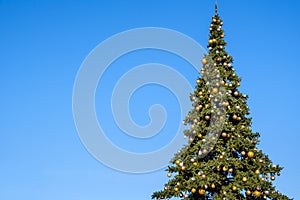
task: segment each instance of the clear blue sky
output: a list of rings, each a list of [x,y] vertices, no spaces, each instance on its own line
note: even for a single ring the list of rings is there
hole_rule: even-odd
[[[115,34],[132,28],[152,26],[174,29],[191,37],[204,46],[207,42],[209,25],[214,8],[214,0],[193,0],[184,2],[176,0],[128,1],[115,0],[107,1],[86,0],[74,1],[0,0],[0,77],[1,96],[0,101],[0,114],[0,199],[11,200],[98,200],[102,199],[117,200],[149,200],[152,192],[162,187],[167,178],[163,170],[141,175],[128,174],[115,171],[105,166],[96,160],[86,151],[77,134],[72,115],[72,91],[75,78],[81,64],[90,51],[102,41]],[[295,0],[285,1],[258,0],[246,1],[220,1],[219,5],[228,44],[227,50],[235,59],[234,65],[237,72],[243,79],[241,90],[250,96],[249,105],[253,119],[253,129],[261,133],[261,147],[275,163],[279,163],[285,167],[281,175],[275,182],[279,190],[296,199],[300,199],[299,186],[299,142],[300,138],[299,117],[300,106],[299,79],[300,70],[299,63],[299,37],[300,25],[299,16],[300,2]],[[144,152],[153,149],[150,142],[143,148],[141,141],[137,142],[114,137],[114,143],[133,151]],[[145,123],[145,114],[137,111],[145,111],[141,103],[131,105],[133,117],[139,123]],[[150,62],[149,57],[137,55],[130,60],[142,59],[137,63]],[[168,62],[162,58],[158,55],[155,61]],[[192,83],[197,74],[188,77]],[[136,93],[135,100],[144,100]]]

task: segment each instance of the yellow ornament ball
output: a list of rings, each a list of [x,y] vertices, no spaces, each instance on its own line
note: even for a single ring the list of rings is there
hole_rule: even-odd
[[[258,197],[262,194],[258,191],[256,190],[252,193],[257,197]]]
[[[237,187],[235,186],[233,186],[232,189],[233,191],[237,191]]]
[[[206,115],[205,118],[205,120],[210,120],[210,116],[208,115]]]
[[[191,190],[192,193],[195,193],[196,191],[195,187],[194,189],[193,187]]]
[[[215,184],[212,184],[211,187],[213,189],[216,187]]]
[[[175,164],[176,163],[178,166],[180,164],[180,160],[176,160]]]
[[[213,88],[212,91],[213,93],[217,93],[218,92],[218,88]]]
[[[211,38],[209,41],[209,44],[212,44],[213,42],[213,40]]]
[[[173,175],[170,173],[168,173],[167,176],[170,177]]]
[[[247,180],[246,176],[245,178],[244,176],[242,179],[243,182],[246,182]]]
[[[199,189],[199,193],[200,195],[204,195],[206,191],[203,189]]]
[[[196,81],[197,84],[200,84],[201,81],[198,79]]]
[[[176,192],[179,190],[176,186],[174,189],[175,193]]]
[[[254,156],[254,152],[250,151],[247,153],[247,155],[249,158],[253,158]]]
[[[204,57],[202,60],[202,64],[204,65],[207,64],[207,61]]]

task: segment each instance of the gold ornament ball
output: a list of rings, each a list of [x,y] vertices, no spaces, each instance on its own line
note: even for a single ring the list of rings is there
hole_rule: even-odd
[[[249,190],[247,190],[246,193],[246,195],[251,195],[251,191]]]
[[[170,177],[173,175],[170,173],[168,173],[167,176]]]
[[[180,164],[180,160],[176,160],[175,164],[176,163],[178,166]]]
[[[174,189],[175,193],[176,192],[179,190],[176,186]]]
[[[232,189],[233,191],[237,191],[237,187],[235,186],[233,186]]]
[[[198,79],[196,81],[197,84],[200,84],[201,81]]]
[[[239,94],[239,92],[235,91],[234,94],[236,96],[240,95]]]
[[[211,185],[212,190],[213,189],[216,187],[214,183]]]
[[[270,178],[273,182],[275,180],[275,176],[271,176]]]
[[[247,152],[243,151],[242,150],[241,155],[245,156],[247,154],[245,153]]]
[[[191,190],[192,193],[195,193],[196,191],[195,187],[194,189],[193,187]]]
[[[204,65],[207,64],[207,61],[204,57],[202,60],[202,64]]]
[[[214,38],[213,41],[214,43],[218,41]]]
[[[226,132],[222,132],[222,137],[227,137],[227,133]]]
[[[255,172],[256,174],[260,174],[260,170],[256,170]]]
[[[213,40],[211,38],[209,41],[209,44],[212,44],[213,42]]]
[[[229,169],[225,166],[223,168],[224,173],[225,172]]]
[[[202,134],[198,134],[197,136],[198,138],[202,138]]]
[[[206,177],[205,173],[204,175],[203,173],[202,178],[205,179]]]
[[[252,193],[257,197],[258,197],[262,194],[258,191],[256,190]]]
[[[205,118],[205,120],[209,120],[210,118],[210,116],[206,115]]]
[[[218,92],[218,88],[213,88],[212,91],[213,93],[217,93]]]
[[[234,114],[232,118],[235,119],[237,119],[237,115]]]
[[[249,158],[253,158],[254,156],[254,152],[250,151],[247,153],[247,155]]]
[[[206,191],[203,189],[199,189],[199,193],[200,195],[204,195]]]
[[[245,178],[244,176],[242,179],[243,182],[246,182],[247,180],[246,176]]]
[[[194,162],[193,165],[196,166],[199,164],[196,162]]]
[[[237,117],[237,120],[240,121],[241,121],[241,117]]]
[[[234,172],[233,171],[233,169],[231,168],[227,171],[230,173]]]
[[[222,33],[221,38],[224,38],[224,34],[223,35]]]

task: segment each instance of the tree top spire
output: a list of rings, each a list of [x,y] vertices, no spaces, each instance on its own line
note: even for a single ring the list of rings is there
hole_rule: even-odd
[[[215,5],[215,13],[217,16],[218,12],[218,0],[216,0]]]

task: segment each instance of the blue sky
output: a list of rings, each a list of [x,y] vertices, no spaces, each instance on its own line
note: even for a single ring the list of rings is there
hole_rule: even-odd
[[[110,169],[96,160],[86,151],[79,138],[73,121],[72,110],[72,91],[77,72],[86,56],[101,42],[113,35],[129,29],[141,27],[162,27],[176,30],[189,36],[206,47],[210,22],[214,9],[214,1],[208,0],[198,1],[192,0],[187,2],[166,0],[138,1],[134,0],[124,1],[117,0],[107,1],[66,1],[0,0],[0,63],[1,110],[0,143],[0,199],[15,200],[20,199],[27,200],[88,200],[111,199],[136,200],[149,199],[153,191],[161,189],[167,178],[163,170],[141,175],[123,173]],[[298,147],[300,138],[299,117],[299,76],[300,70],[298,61],[300,40],[298,36],[300,29],[299,15],[300,1],[273,1],[269,0],[235,1],[219,1],[220,13],[224,22],[228,52],[234,57],[234,65],[237,72],[243,79],[241,90],[250,96],[248,102],[253,120],[253,129],[261,133],[261,147],[275,163],[279,163],[285,167],[281,175],[275,182],[279,190],[296,199],[300,198],[298,190],[299,174],[298,168],[300,164]],[[145,86],[140,92],[135,94],[130,106],[133,118],[139,124],[147,124],[149,119],[145,116],[146,108],[155,102],[167,103],[166,111],[175,110],[168,121],[167,133],[159,144],[147,140],[145,146],[142,141],[130,140],[124,136],[108,136],[116,144],[128,150],[139,152],[146,152],[164,144],[172,137],[172,124],[176,125],[178,121],[176,114],[176,99],[163,88],[152,87],[148,92]],[[120,61],[119,66],[129,62],[128,69],[134,64],[141,64],[145,62],[161,62],[178,68],[182,64],[181,70],[192,84],[197,76],[184,62],[164,53],[148,51],[134,54]],[[107,74],[106,80],[111,88],[114,73]],[[108,107],[96,102],[97,111]],[[109,128],[111,122],[107,119],[104,124]],[[97,112],[98,117],[103,117],[103,113]],[[100,98],[101,90],[95,97]],[[162,94],[158,98],[155,92]]]

